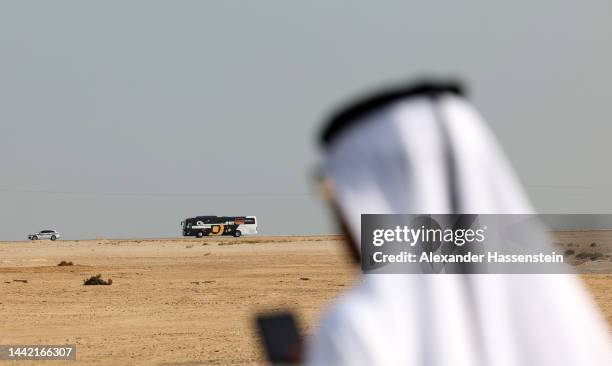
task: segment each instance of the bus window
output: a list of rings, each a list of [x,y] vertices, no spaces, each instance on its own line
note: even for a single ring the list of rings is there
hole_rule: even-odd
[[[253,218],[246,218],[244,222],[246,224],[255,224],[255,219]]]

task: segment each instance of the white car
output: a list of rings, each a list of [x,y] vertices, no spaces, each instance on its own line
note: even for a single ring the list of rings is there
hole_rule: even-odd
[[[60,238],[60,233],[56,230],[43,230],[37,233],[28,235],[28,239],[33,240],[38,240],[49,239],[53,241]]]

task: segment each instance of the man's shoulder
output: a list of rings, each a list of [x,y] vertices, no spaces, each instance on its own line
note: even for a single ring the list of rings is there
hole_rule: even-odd
[[[357,365],[366,365],[375,363],[384,364],[397,364],[385,361],[396,359],[392,345],[387,339],[390,333],[387,309],[388,308],[377,294],[377,289],[373,288],[362,282],[339,297],[328,309],[315,335],[310,354],[310,364]]]
[[[372,314],[371,310],[374,306],[375,298],[369,296],[367,287],[362,284],[359,284],[341,295],[331,304],[324,318],[324,320],[331,322],[339,322],[345,324],[357,321],[365,315],[363,314]]]

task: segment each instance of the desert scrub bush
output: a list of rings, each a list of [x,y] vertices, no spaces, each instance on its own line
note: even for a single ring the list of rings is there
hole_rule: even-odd
[[[576,254],[576,259],[587,260],[589,260],[594,261],[599,259],[603,259],[604,255],[600,252],[592,253],[584,252],[582,252],[577,255]]]
[[[112,285],[112,279],[105,280],[101,278],[101,274],[98,274],[98,275],[90,277],[89,279],[84,280],[84,285]]]

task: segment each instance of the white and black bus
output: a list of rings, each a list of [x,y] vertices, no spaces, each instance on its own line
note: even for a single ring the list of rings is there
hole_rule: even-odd
[[[188,218],[181,222],[183,236],[192,236],[201,237],[211,235],[231,235],[235,237],[239,237],[244,234],[257,234],[257,220],[255,216],[195,216],[197,217]]]

